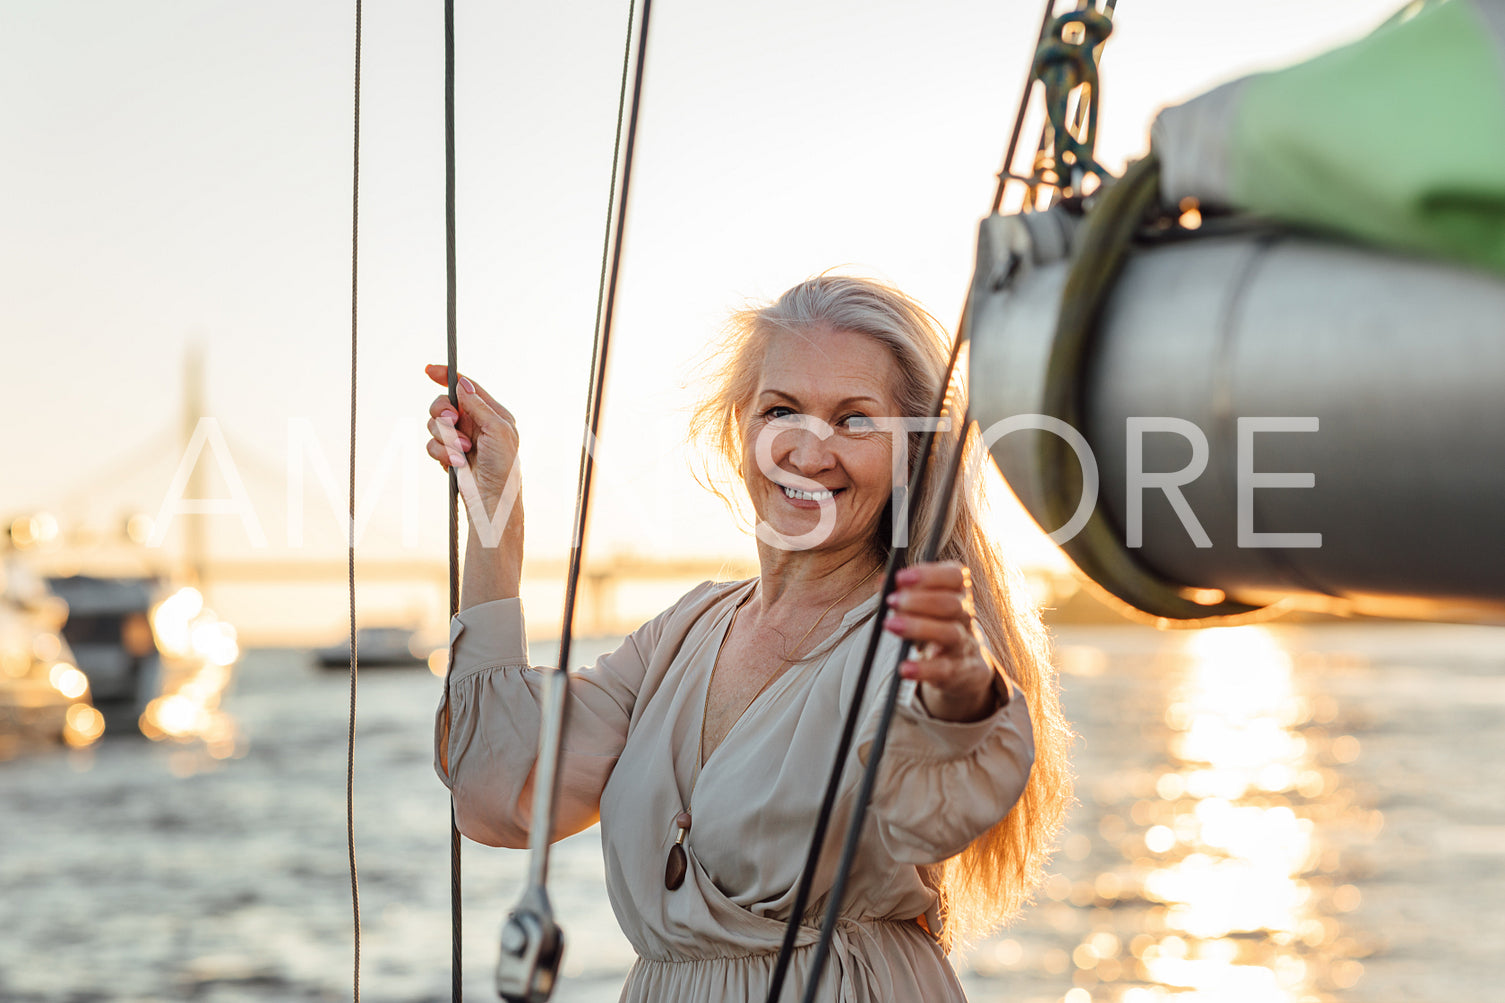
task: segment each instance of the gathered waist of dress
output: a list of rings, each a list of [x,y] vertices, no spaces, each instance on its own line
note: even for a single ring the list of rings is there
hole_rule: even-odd
[[[882,919],[860,920],[844,918],[838,922],[818,999],[823,1003],[959,1003],[965,999],[937,941],[915,920]],[[638,958],[621,996],[622,1003],[756,1003],[766,997],[779,954],[778,949],[762,949],[746,953],[675,959]],[[811,940],[796,947],[790,958],[788,986],[801,989],[808,980],[816,943]],[[786,988],[785,997],[796,996]]]
[[[718,941],[705,955],[677,957],[649,957],[640,955],[638,963],[642,965],[703,965],[730,962],[756,961],[766,958],[770,971],[781,949],[777,945],[739,952],[730,944]],[[934,939],[919,919],[908,920],[893,918],[858,918],[840,917],[837,923],[835,938],[850,937],[859,931],[870,935],[879,932],[877,928],[892,928],[891,932],[904,936],[917,936],[924,941]],[[794,950],[799,953],[812,950],[817,944],[818,926],[806,926]]]

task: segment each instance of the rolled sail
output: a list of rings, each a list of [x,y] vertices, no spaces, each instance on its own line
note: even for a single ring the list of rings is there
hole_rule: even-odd
[[[1067,262],[1021,268],[1006,289],[972,301],[971,405],[1005,477],[1046,532],[1061,530],[1080,510],[1080,492],[1055,500],[1041,459],[1063,434],[1041,414],[1077,431],[1096,471],[1095,513],[1123,558],[1100,552],[1088,525],[1057,542],[1110,593],[1148,615],[1182,621],[1243,613],[1285,597],[1306,606],[1392,615],[1505,619],[1505,283],[1486,274],[1291,235],[1188,240],[1131,255],[1103,309],[1091,347],[1071,373],[1049,372]],[[1051,414],[1051,381],[1073,380],[1081,406],[1077,414]],[[1069,448],[1057,462],[1078,463]]]
[[[1162,114],[1153,131],[1153,154],[1082,214],[1070,208],[984,220],[969,307],[972,406],[995,460],[1025,506],[1091,579],[1136,611],[1170,624],[1253,614],[1280,602],[1338,611],[1505,621],[1505,171],[1505,2],[1452,0],[1294,68],[1235,82]],[[1172,218],[1187,197],[1198,201],[1208,223],[1195,233],[1142,226],[1144,213]]]

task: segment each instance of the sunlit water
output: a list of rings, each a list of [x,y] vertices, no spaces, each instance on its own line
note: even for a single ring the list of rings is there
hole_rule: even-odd
[[[1505,633],[1481,628],[1381,624],[1252,628],[1175,635],[1113,627],[1061,629],[1056,640],[1067,712],[1078,730],[1079,801],[1040,899],[1013,927],[955,960],[973,1001],[1231,1002],[1498,1000],[1496,969],[1505,923]],[[219,761],[200,750],[111,736],[89,751],[43,751],[0,766],[0,1001],[170,1000],[246,1001],[350,999],[352,958],[344,824],[345,676],[315,669],[305,652],[250,651],[226,704],[241,734],[238,756]],[[373,1001],[449,1000],[447,800],[431,770],[430,725],[439,682],[425,672],[380,670],[362,674],[355,791],[363,934],[362,998]],[[595,831],[568,840],[553,856],[555,906],[569,939],[559,1001],[613,1001],[632,956],[605,902]],[[498,921],[519,892],[523,854],[466,846],[466,996],[488,1000]]]

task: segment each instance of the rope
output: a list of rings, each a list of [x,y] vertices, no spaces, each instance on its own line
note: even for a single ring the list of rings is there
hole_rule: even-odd
[[[356,430],[357,418],[358,274],[359,228],[360,104],[362,19],[362,1],[356,0],[354,58],[352,200],[351,223],[351,295],[349,469],[347,525],[347,559],[350,643],[349,696],[349,720],[347,740],[346,787],[346,822],[353,925],[353,1001],[360,1002],[361,943],[361,920],[354,829],[354,768],[358,665],[355,569]]]
[[[444,82],[446,269],[448,396],[458,413],[456,241],[455,203],[454,55],[454,1],[446,0],[444,30],[445,67]],[[456,822],[452,794],[450,820],[450,851],[452,943],[451,1001],[458,1003],[463,999],[461,841]],[[448,527],[449,610],[451,620],[459,611],[458,483],[455,470],[450,467],[448,479]],[[447,670],[444,700],[448,701],[450,665]]]

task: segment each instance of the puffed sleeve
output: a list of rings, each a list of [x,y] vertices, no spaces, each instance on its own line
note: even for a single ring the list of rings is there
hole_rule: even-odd
[[[526,847],[532,806],[532,775],[537,753],[545,674],[553,669],[528,668],[525,626],[520,599],[501,599],[462,610],[451,623],[451,674],[436,720],[436,772],[453,793],[457,828],[467,837],[493,846]],[[600,796],[625,742],[632,711],[662,618],[639,627],[617,650],[600,658],[593,667],[570,672],[567,719],[562,750],[554,840],[583,830],[598,820]]]
[[[1004,818],[1023,793],[1034,759],[1034,741],[1028,709],[1022,694],[995,664],[995,684],[1001,704],[991,715],[976,722],[951,722],[932,717],[921,703],[915,682],[903,681],[872,801],[873,821],[884,849],[899,863],[934,864],[961,852],[968,844]],[[881,711],[883,687],[878,687],[858,741],[859,758],[865,765]]]

